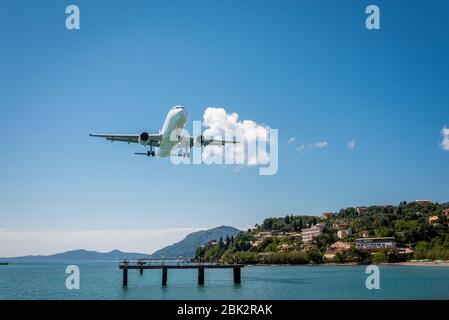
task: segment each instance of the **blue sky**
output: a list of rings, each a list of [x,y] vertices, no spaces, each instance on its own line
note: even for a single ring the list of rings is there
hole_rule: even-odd
[[[389,203],[425,198],[440,202],[448,201],[449,153],[440,147],[443,126],[449,126],[449,4],[445,1],[244,1],[193,1],[2,1],[0,5],[0,230],[119,230],[211,227],[224,224],[245,228],[268,217],[302,213],[317,214],[350,206]],[[215,106],[279,130],[279,172],[273,176],[259,176],[257,168],[245,168],[237,172],[232,167],[214,166],[173,166],[170,161],[136,157],[132,154],[143,150],[142,146],[99,141],[88,137],[91,132],[128,133],[159,130],[168,110],[177,103],[187,107],[191,120],[201,120],[206,107]],[[81,9],[81,30],[65,30],[65,7],[73,2]],[[365,7],[373,2],[381,9],[381,30],[365,29]],[[317,142],[328,142],[324,148],[305,147],[305,151],[298,151],[301,145],[308,146]],[[351,140],[357,142],[352,150],[346,146]]]

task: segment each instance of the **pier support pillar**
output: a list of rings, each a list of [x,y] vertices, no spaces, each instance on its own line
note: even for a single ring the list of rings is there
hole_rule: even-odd
[[[167,284],[167,269],[168,268],[164,267],[162,269],[162,286],[166,286]]]
[[[241,282],[241,268],[239,267],[235,267],[234,266],[233,271],[234,284],[240,284]]]
[[[139,273],[140,271],[140,275],[143,275],[143,268],[140,268]]]
[[[128,282],[128,268],[123,268],[123,286],[127,286]]]
[[[204,267],[199,267],[198,270],[198,285],[204,285]]]

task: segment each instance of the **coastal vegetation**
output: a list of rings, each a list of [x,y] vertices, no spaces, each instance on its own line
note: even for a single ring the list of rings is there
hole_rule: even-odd
[[[232,263],[237,262],[248,264],[316,264],[329,262],[338,263],[357,263],[361,264],[387,262],[400,262],[412,260],[449,260],[449,203],[440,204],[429,201],[416,201],[408,203],[404,201],[397,205],[378,205],[366,207],[345,208],[333,213],[324,213],[321,217],[309,215],[286,215],[282,217],[268,218],[246,231],[240,232],[236,236],[221,238],[198,247],[195,253],[195,259],[199,261]],[[368,241],[372,239],[387,239],[394,242],[394,247],[384,247],[374,250],[366,250],[355,245],[361,239]],[[314,226],[320,226],[310,240],[305,242],[307,230]]]
[[[160,249],[152,253],[151,256],[152,258],[167,259],[177,259],[181,257],[189,259],[194,257],[196,248],[199,246],[212,240],[235,235],[241,231],[231,226],[221,226],[213,228],[206,230],[202,230],[194,232],[186,236],[185,238],[178,242]]]

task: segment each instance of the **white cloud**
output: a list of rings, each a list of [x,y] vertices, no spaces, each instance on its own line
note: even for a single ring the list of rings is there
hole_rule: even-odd
[[[327,141],[324,141],[320,142],[316,142],[309,147],[313,148],[322,149],[328,146],[328,142]]]
[[[326,141],[319,141],[317,142],[316,142],[308,144],[303,144],[299,147],[296,149],[300,152],[303,153],[309,150],[316,149],[323,149],[327,147],[328,146],[328,142]]]
[[[350,141],[347,143],[347,148],[351,150],[353,150],[355,148],[356,144],[357,141],[354,139]]]
[[[206,228],[164,228],[162,229],[145,229],[123,230],[86,230],[80,231],[46,230],[37,231],[35,230],[21,231],[16,230],[0,229],[0,257],[10,257],[26,255],[46,255],[70,250],[83,249],[105,252],[115,249],[128,252],[151,253],[165,246],[181,240],[188,234]]]
[[[296,142],[296,138],[295,137],[292,137],[288,140],[287,144],[290,144]]]
[[[441,141],[440,146],[443,150],[448,151],[449,151],[449,127],[448,129],[445,125],[441,131],[443,138],[442,143]]]
[[[224,108],[208,107],[205,111],[203,117],[203,125],[206,128],[203,133],[206,137],[218,137],[227,138],[224,131],[232,132],[238,137],[243,138],[248,145],[256,145],[256,141],[268,141],[270,128],[267,126],[259,124],[252,120],[240,120],[237,113],[228,114]],[[227,145],[225,147],[226,154],[235,154],[236,158],[242,157],[246,160],[245,163],[249,165],[265,164],[270,161],[266,148],[259,148],[257,152],[245,152],[244,144],[238,144],[237,146]],[[221,157],[224,148],[220,146],[206,146],[203,151],[203,159],[208,159],[213,156]]]

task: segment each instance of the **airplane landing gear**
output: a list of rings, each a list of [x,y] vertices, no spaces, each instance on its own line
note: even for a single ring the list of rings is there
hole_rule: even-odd
[[[181,142],[180,141],[182,140],[182,136],[181,135],[182,129],[178,127],[176,127],[176,137],[177,141]]]
[[[189,152],[190,150],[188,146],[186,144],[185,148],[185,152],[183,152],[182,156],[185,158],[190,158],[190,152]]]
[[[153,147],[154,146],[150,145],[150,149],[147,153],[147,156],[150,157],[150,156],[153,157],[155,156],[155,150],[154,152]]]

